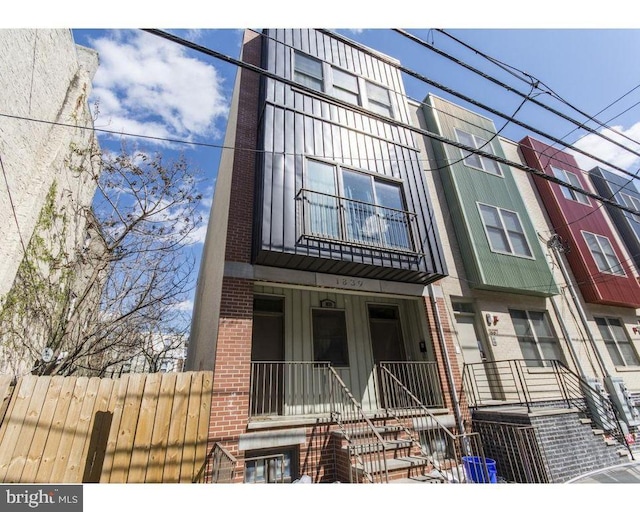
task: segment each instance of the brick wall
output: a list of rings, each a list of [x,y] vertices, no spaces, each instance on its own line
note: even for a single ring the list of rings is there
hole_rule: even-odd
[[[485,421],[514,426],[533,427],[535,433],[533,437],[532,445],[525,447],[525,457],[532,458],[538,451],[543,458],[544,467],[539,473],[546,473],[549,482],[560,483],[587,472],[621,463],[625,461],[617,452],[622,448],[618,445],[607,445],[602,435],[594,432],[591,425],[581,423],[578,412],[567,409],[554,413],[547,410],[543,413],[537,412],[528,415],[503,412],[499,409],[475,411],[473,418],[476,428],[481,434],[486,456],[495,460],[499,476],[510,480],[516,473],[525,474],[525,462],[519,459],[516,437],[511,437],[495,427],[491,429],[482,429],[477,421]]]
[[[219,442],[238,458],[238,467],[243,468],[243,456],[238,450],[238,436],[246,431],[249,406],[253,300],[253,280],[224,277],[220,302],[220,317],[218,329],[209,433],[210,446],[215,442]],[[236,132],[236,147],[233,167],[225,261],[251,262],[251,253],[255,164],[255,152],[258,128],[258,109],[259,75],[244,69],[240,76],[239,102]],[[243,60],[256,65],[260,65],[260,35],[246,31],[243,49]],[[242,471],[237,471],[236,480],[242,481]]]

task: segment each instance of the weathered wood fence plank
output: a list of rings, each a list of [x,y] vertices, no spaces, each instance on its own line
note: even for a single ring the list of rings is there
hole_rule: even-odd
[[[206,455],[212,387],[212,372],[187,372],[179,374],[128,374],[119,379],[106,379],[79,377],[46,377],[26,376],[18,380],[14,390],[11,380],[0,376],[0,399],[9,394],[4,418],[0,424],[0,482],[47,483],[98,482],[190,482],[203,463]]]

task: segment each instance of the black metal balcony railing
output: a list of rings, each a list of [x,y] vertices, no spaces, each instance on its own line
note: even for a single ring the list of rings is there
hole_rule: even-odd
[[[436,362],[412,362],[404,361],[402,362],[379,362],[379,368],[388,370],[386,371],[378,371],[379,387],[383,389],[391,389],[387,382],[391,375],[396,378],[426,407],[431,408],[444,408],[444,401],[440,383],[438,370]],[[395,395],[389,395],[385,396],[382,392],[382,405],[387,408],[395,408],[398,397]]]
[[[328,241],[337,241],[359,246],[376,248],[394,252],[417,254],[412,241],[411,225],[417,217],[415,213],[382,206],[301,188],[297,195],[297,199],[302,202],[301,232],[304,237]]]

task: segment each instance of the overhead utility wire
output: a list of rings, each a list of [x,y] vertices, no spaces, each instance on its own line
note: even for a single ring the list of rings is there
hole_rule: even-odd
[[[605,123],[598,120],[595,116],[602,112],[592,116],[584,112],[567,101],[554,91],[548,86],[532,75],[500,61],[484,53],[452,35],[441,29],[437,29],[437,31],[450,38],[470,50],[493,63],[499,66],[526,83],[530,84],[530,81],[516,75],[504,67],[513,69],[535,81],[538,84],[543,84],[553,98],[554,97],[569,107],[587,118],[586,122],[593,121],[600,126],[608,129],[635,144],[640,144],[639,142],[616,130],[614,130]],[[612,143],[630,151],[640,157],[640,154],[633,151],[621,145],[614,140],[610,139],[591,128],[587,127],[585,124],[571,118],[565,114],[555,110],[548,106],[542,105],[545,108],[573,123],[595,134],[600,135],[607,140]],[[428,46],[427,42],[420,43]]]
[[[458,148],[519,169],[578,192],[592,198],[597,201],[601,201],[633,214],[640,215],[638,211],[616,202],[580,188],[539,170],[517,162],[513,162],[505,158],[467,146],[435,133],[407,124],[399,122],[395,119],[375,113],[356,105],[338,99],[310,88],[257,66],[229,56],[158,29],[141,29],[147,32],[191,49],[222,60],[248,70],[331,101],[379,120],[397,125],[421,135]],[[410,70],[406,71],[411,74],[420,75]],[[357,44],[345,38],[351,45]],[[497,113],[501,117],[506,118],[505,114]],[[478,103],[469,98],[469,102]],[[421,79],[433,82],[423,77]],[[399,66],[399,70],[406,69]],[[340,39],[344,39],[338,35],[336,35]],[[535,133],[541,133],[537,129]],[[377,54],[376,59],[381,57]],[[459,93],[451,92],[458,95]]]
[[[381,56],[348,39],[324,29],[318,29],[318,31],[339,39],[348,45],[353,46],[378,59],[383,60],[400,71],[421,81],[459,98],[469,103],[495,115],[503,119],[509,120],[508,115],[444,85],[432,80],[417,72],[401,65],[389,59],[385,59]],[[584,155],[594,160],[602,163],[624,174],[631,176],[635,178],[636,176],[625,169],[614,165],[603,159],[571,145],[562,140],[519,120],[515,119],[510,119],[513,123],[561,145]]]

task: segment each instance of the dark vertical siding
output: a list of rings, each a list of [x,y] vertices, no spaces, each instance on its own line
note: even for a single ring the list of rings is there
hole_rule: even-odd
[[[368,115],[272,79],[266,79],[266,104],[262,134],[265,151],[264,166],[259,172],[262,177],[261,220],[256,262],[335,272],[339,270],[348,274],[420,282],[427,282],[443,275],[445,270],[436,230],[433,224],[426,187],[420,164],[420,155],[409,130],[372,118]],[[311,156],[356,169],[402,180],[407,210],[418,214],[412,233],[416,248],[425,258],[408,255],[400,255],[379,249],[353,247],[346,244],[300,241],[295,198],[303,183],[305,157]],[[312,53],[328,62],[388,87],[398,105],[397,113],[406,123],[408,111],[404,101],[396,100],[404,94],[398,69],[368,55],[359,48],[318,31],[306,30],[268,30],[266,64],[269,70],[292,80],[293,48]]]

